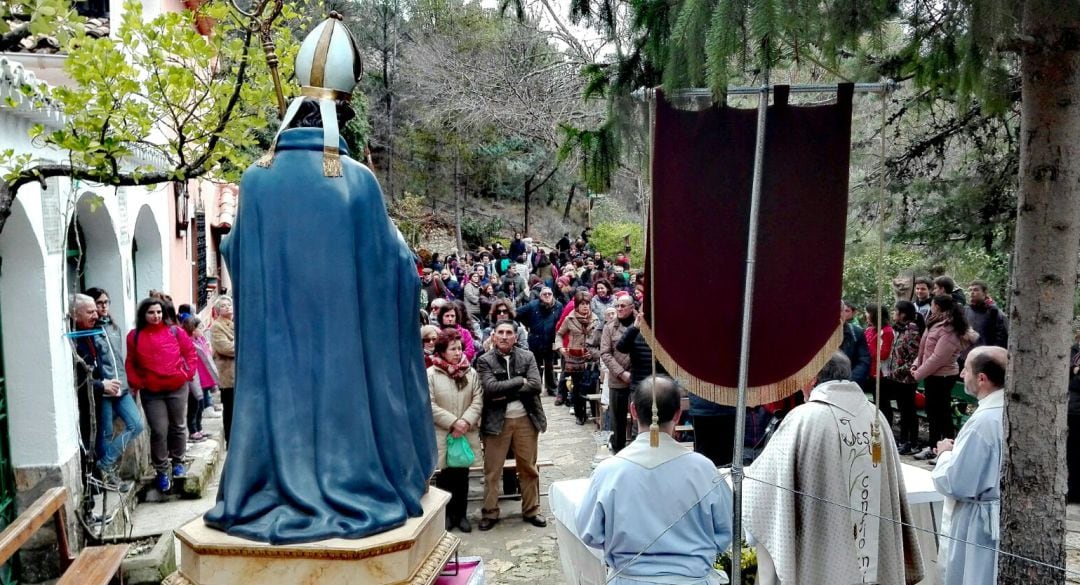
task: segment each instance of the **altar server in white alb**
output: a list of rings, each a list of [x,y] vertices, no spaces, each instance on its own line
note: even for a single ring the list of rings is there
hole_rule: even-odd
[[[865,584],[899,585],[915,583],[924,577],[921,556],[906,499],[900,459],[886,419],[851,378],[851,362],[841,351],[834,354],[803,391],[808,401],[789,413],[755,463],[747,468],[744,483],[744,515],[746,529],[758,550],[758,583],[762,585],[844,585]],[[879,425],[880,461],[873,461],[874,421]]]
[[[937,444],[938,460],[932,475],[936,489],[946,497],[941,531],[949,537],[941,539],[939,558],[942,575],[937,582],[947,585],[979,585],[996,583],[997,567],[997,548],[999,544],[1000,480],[1004,444],[1003,437],[1004,386],[1008,352],[1002,347],[984,346],[973,349],[967,358],[962,373],[965,392],[979,400],[978,407],[960,431],[955,441],[946,438]]]
[[[732,538],[732,494],[710,460],[678,444],[672,436],[681,411],[681,392],[673,380],[663,375],[643,380],[632,397],[631,411],[639,422],[639,433],[634,441],[616,455],[602,462],[595,471],[576,518],[577,529],[585,545],[603,550],[610,583],[614,585],[713,585],[721,582],[713,566],[717,552],[728,549]],[[659,425],[659,446],[650,446],[650,427],[656,411]]]

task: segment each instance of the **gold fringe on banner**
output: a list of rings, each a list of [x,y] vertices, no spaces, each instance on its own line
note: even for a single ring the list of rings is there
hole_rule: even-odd
[[[843,340],[843,326],[841,322],[809,362],[795,373],[777,382],[762,386],[748,387],[746,401],[747,407],[766,404],[786,398],[798,391],[817,374],[839,348]],[[737,405],[738,389],[714,384],[695,377],[684,370],[679,365],[657,340],[649,324],[643,321],[640,326],[640,331],[645,337],[652,349],[655,357],[662,364],[671,376],[692,393],[715,403],[731,406]]]

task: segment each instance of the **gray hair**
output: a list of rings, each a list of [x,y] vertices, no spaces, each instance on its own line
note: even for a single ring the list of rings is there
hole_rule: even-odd
[[[69,316],[74,318],[80,305],[85,305],[87,304],[96,307],[95,303],[95,299],[87,295],[79,293],[76,293],[71,296],[69,307]]]
[[[852,374],[852,367],[850,359],[841,351],[836,351],[817,374],[817,384],[821,384],[832,381],[851,380]]]
[[[233,304],[233,300],[231,296],[227,295],[219,295],[214,301],[213,308],[218,311],[226,301],[230,304]]]

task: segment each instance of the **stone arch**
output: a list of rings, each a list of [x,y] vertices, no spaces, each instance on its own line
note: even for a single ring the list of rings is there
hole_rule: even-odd
[[[53,350],[57,344],[49,336],[57,331],[50,325],[47,281],[44,251],[21,200],[17,198],[0,237],[0,257],[3,263],[0,278],[0,323],[2,327],[3,350],[13,463],[18,467],[55,464],[58,450],[57,409],[52,391],[54,363]]]
[[[82,249],[82,273],[75,283],[70,277],[67,284],[69,293],[79,292],[87,287],[99,287],[109,291],[111,302],[110,313],[123,325],[126,306],[125,305],[123,260],[119,245],[116,226],[108,207],[101,203],[97,195],[89,192],[82,194],[77,203],[75,216],[69,224],[69,236],[74,229],[78,233]]]
[[[162,236],[152,210],[149,205],[143,205],[139,211],[136,221],[132,239],[132,258],[135,286],[134,298],[137,303],[147,296],[149,289],[164,290],[164,276]]]

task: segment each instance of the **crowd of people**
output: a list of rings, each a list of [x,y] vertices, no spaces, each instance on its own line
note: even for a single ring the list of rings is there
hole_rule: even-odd
[[[576,241],[565,235],[553,250],[543,250],[517,233],[507,249],[498,244],[459,256],[432,255],[420,261],[422,341],[438,450],[436,485],[450,493],[445,528],[472,531],[466,510],[470,467],[483,466],[484,493],[479,530],[489,530],[500,521],[499,495],[505,490],[520,493],[523,521],[542,528],[548,523],[540,508],[537,450],[539,435],[548,429],[542,394],[571,409],[578,425],[586,423],[590,398],[603,394],[613,453],[627,449],[624,459],[661,467],[679,457],[675,428],[683,414],[677,383],[664,375],[640,329],[643,275],[632,269],[625,253],[608,259],[594,249],[584,231]],[[796,419],[811,417],[813,410],[792,410],[797,403],[818,401],[841,409],[857,407],[880,386],[879,410],[886,429],[898,424],[886,443],[895,455],[907,454],[933,462],[940,457],[939,489],[963,499],[973,476],[959,470],[979,463],[952,453],[964,453],[965,432],[986,434],[996,419],[984,417],[957,437],[953,422],[952,389],[965,371],[965,388],[980,401],[1003,387],[1003,353],[986,358],[979,346],[1007,347],[1008,321],[981,281],[972,281],[964,292],[949,276],[915,279],[912,298],[889,306],[841,304],[843,344],[816,380],[791,399],[765,407],[767,413],[802,412]],[[202,427],[203,416],[223,416],[225,443],[231,426],[234,371],[233,305],[229,296],[219,296],[201,318],[189,305],[174,306],[169,296],[155,291],[138,305],[135,327],[125,335],[110,317],[108,292],[95,288],[73,297],[71,312],[84,412],[96,413],[83,430],[103,485],[122,491],[131,487],[118,476],[118,460],[132,440],[148,427],[156,488],[167,493],[176,477],[184,477],[186,446],[210,436]],[[734,410],[691,395],[689,403],[698,458],[677,463],[697,475],[701,489],[709,489],[712,470],[731,463]],[[637,545],[640,535],[621,535],[612,541],[595,506],[578,518],[590,545],[604,548],[612,564]],[[638,467],[612,464],[594,479],[594,502],[616,497],[602,486],[644,473]],[[731,542],[730,525],[692,527],[711,550]],[[662,425],[664,458],[648,450],[635,431],[645,433],[654,414]],[[776,446],[761,452],[760,471],[791,454]],[[707,498],[711,518],[730,505],[730,496],[721,491]],[[922,382],[929,433],[921,436],[916,410]],[[758,423],[748,425],[749,444],[760,445]],[[1080,378],[1080,349],[1074,349],[1073,374]],[[907,541],[908,534],[893,533],[887,542]],[[979,444],[993,451],[993,434]],[[791,423],[785,432],[797,434],[798,423]],[[993,398],[981,412],[996,407]]]
[[[587,229],[573,242],[566,233],[553,250],[542,250],[530,240],[516,233],[507,250],[498,244],[459,256],[432,255],[417,265],[421,280],[422,337],[439,449],[437,483],[452,494],[447,516],[447,529],[472,530],[464,511],[468,488],[468,470],[450,465],[450,447],[465,440],[478,459],[482,435],[485,496],[479,528],[488,531],[499,519],[498,497],[502,489],[520,490],[524,520],[540,527],[547,524],[540,512],[536,452],[538,435],[546,430],[546,417],[540,398],[542,391],[555,398],[555,404],[572,408],[579,426],[587,421],[587,396],[599,393],[601,385],[611,388],[611,423],[614,428],[613,450],[625,447],[633,347],[617,348],[635,322],[643,291],[642,275],[631,271],[628,257],[621,253],[608,260],[591,245]],[[503,474],[504,460],[514,457],[516,470]]]
[[[870,304],[860,309],[846,300],[841,303],[841,317],[844,324],[844,339],[841,348],[852,362],[852,379],[868,393],[874,394],[880,385],[880,407],[890,428],[895,421],[891,403],[895,400],[899,414],[897,441],[900,454],[934,462],[938,440],[955,438],[953,388],[960,379],[960,371],[966,357],[973,348],[983,346],[1008,347],[1008,323],[1005,314],[989,294],[987,284],[979,279],[969,283],[966,294],[951,277],[944,275],[931,280],[925,277],[915,277],[912,300],[899,300],[891,308]],[[923,402],[929,430],[925,442],[920,435],[916,401]],[[860,326],[856,318],[861,313],[865,327]],[[922,397],[917,389],[921,382],[923,386]]]
[[[212,434],[203,430],[203,416],[223,417],[225,441],[231,423],[233,366],[232,304],[230,296],[218,296],[214,303],[209,327],[188,303],[176,307],[169,295],[155,290],[138,304],[135,327],[124,335],[110,314],[110,295],[102,288],[91,288],[72,297],[70,313],[75,354],[82,440],[98,484],[103,488],[127,493],[134,484],[120,477],[118,462],[131,442],[149,427],[151,463],[155,472],[155,487],[162,492],[170,492],[174,479],[186,476],[186,445],[207,440]],[[114,424],[118,418],[124,424],[118,432]]]

